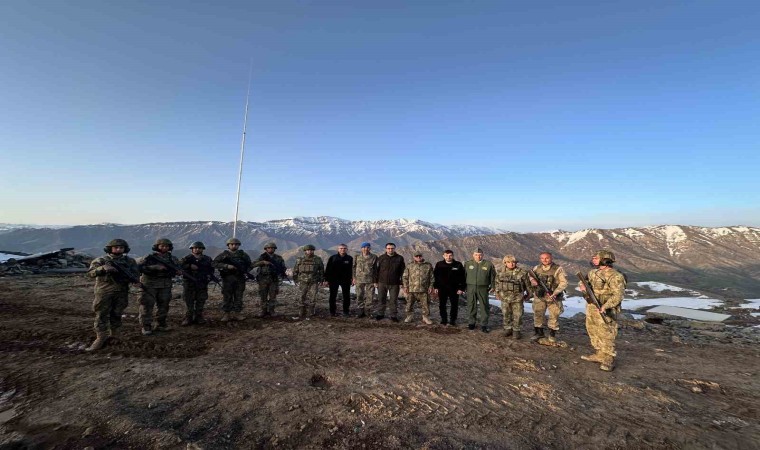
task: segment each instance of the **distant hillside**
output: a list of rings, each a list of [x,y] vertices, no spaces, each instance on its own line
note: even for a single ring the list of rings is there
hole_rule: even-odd
[[[525,233],[511,233],[451,239],[421,243],[398,250],[406,257],[410,257],[413,249],[421,249],[430,261],[440,260],[442,251],[450,247],[460,260],[469,259],[475,247],[481,247],[486,257],[498,262],[507,254],[514,254],[524,266],[537,264],[539,252],[547,250],[553,253],[555,261],[566,266],[568,272],[587,271],[589,258],[595,250],[601,248],[611,249],[616,255],[618,267],[625,271],[632,280],[661,281],[689,287],[723,297],[760,298],[760,228],[739,226],[712,228],[690,226],[665,225],[651,227],[608,229],[589,229],[575,232]]]

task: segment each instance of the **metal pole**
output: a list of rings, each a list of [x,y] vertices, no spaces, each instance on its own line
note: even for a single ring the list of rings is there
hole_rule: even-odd
[[[240,195],[242,176],[244,158],[246,137],[247,121],[248,112],[251,80],[252,72],[252,59],[249,70],[248,90],[247,90],[244,119],[241,145],[239,169],[235,210],[232,237],[236,237],[236,231],[238,220]]]

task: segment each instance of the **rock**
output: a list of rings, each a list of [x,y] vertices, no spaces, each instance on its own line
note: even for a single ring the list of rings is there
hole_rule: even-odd
[[[724,339],[728,337],[728,333],[727,332],[707,331],[699,331],[698,334],[701,335],[711,337],[717,339]]]
[[[690,325],[692,329],[699,330],[717,331],[721,331],[725,330],[726,326],[725,324],[717,322],[692,321]]]
[[[82,437],[84,438],[93,435],[95,432],[95,427],[91,426],[92,427],[89,427],[83,432]]]
[[[586,317],[585,313],[579,312],[572,316],[571,320],[579,322],[585,322],[586,318]]]

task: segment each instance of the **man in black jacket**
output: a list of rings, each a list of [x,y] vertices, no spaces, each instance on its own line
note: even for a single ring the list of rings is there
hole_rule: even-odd
[[[335,316],[337,313],[336,301],[339,286],[342,292],[343,302],[343,316],[349,316],[350,298],[350,287],[352,283],[352,279],[353,257],[347,254],[347,247],[345,243],[338,246],[338,253],[331,256],[328,260],[325,271],[325,283],[329,285],[330,294],[329,299],[329,308],[331,316]]]
[[[462,263],[454,259],[453,251],[446,249],[443,254],[443,260],[438,262],[434,269],[435,284],[434,282],[435,293],[439,296],[439,306],[442,326],[448,324],[452,326],[456,326],[459,302],[459,297],[464,291],[466,287],[465,278],[465,272]],[[451,308],[450,321],[447,313],[447,302],[449,299],[451,303]]]
[[[375,285],[378,290],[378,295],[375,307],[376,320],[382,320],[385,316],[386,304],[389,310],[390,318],[393,322],[398,322],[397,312],[398,308],[397,302],[405,266],[405,262],[403,257],[395,252],[396,245],[393,243],[387,243],[385,247],[386,253],[378,257],[377,261],[376,280]],[[390,297],[389,302],[386,301]]]

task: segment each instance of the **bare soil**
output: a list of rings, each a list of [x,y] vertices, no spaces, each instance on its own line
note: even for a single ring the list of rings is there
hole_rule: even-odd
[[[317,317],[302,322],[293,318],[297,310],[294,287],[283,286],[276,318],[263,320],[252,317],[257,309],[254,285],[247,292],[247,321],[228,324],[219,322],[220,291],[211,291],[208,325],[179,327],[185,307],[181,300],[173,300],[170,321],[174,330],[145,338],[139,334],[135,293],[131,297],[121,335],[93,355],[82,350],[93,340],[91,307],[93,283],[81,276],[29,276],[0,279],[0,448],[156,448],[181,449],[268,448],[423,449],[662,448],[746,449],[760,447],[760,352],[756,345],[723,339],[691,341],[677,336],[665,325],[625,326],[620,332],[618,369],[611,373],[601,372],[596,364],[579,360],[590,348],[582,321],[562,320],[562,336],[569,348],[545,347],[524,338],[518,342],[501,336],[501,314],[491,315],[492,332],[469,331],[461,322],[457,328],[422,323],[404,324],[355,318],[329,318],[323,291]],[[532,324],[526,315],[525,336]]]

